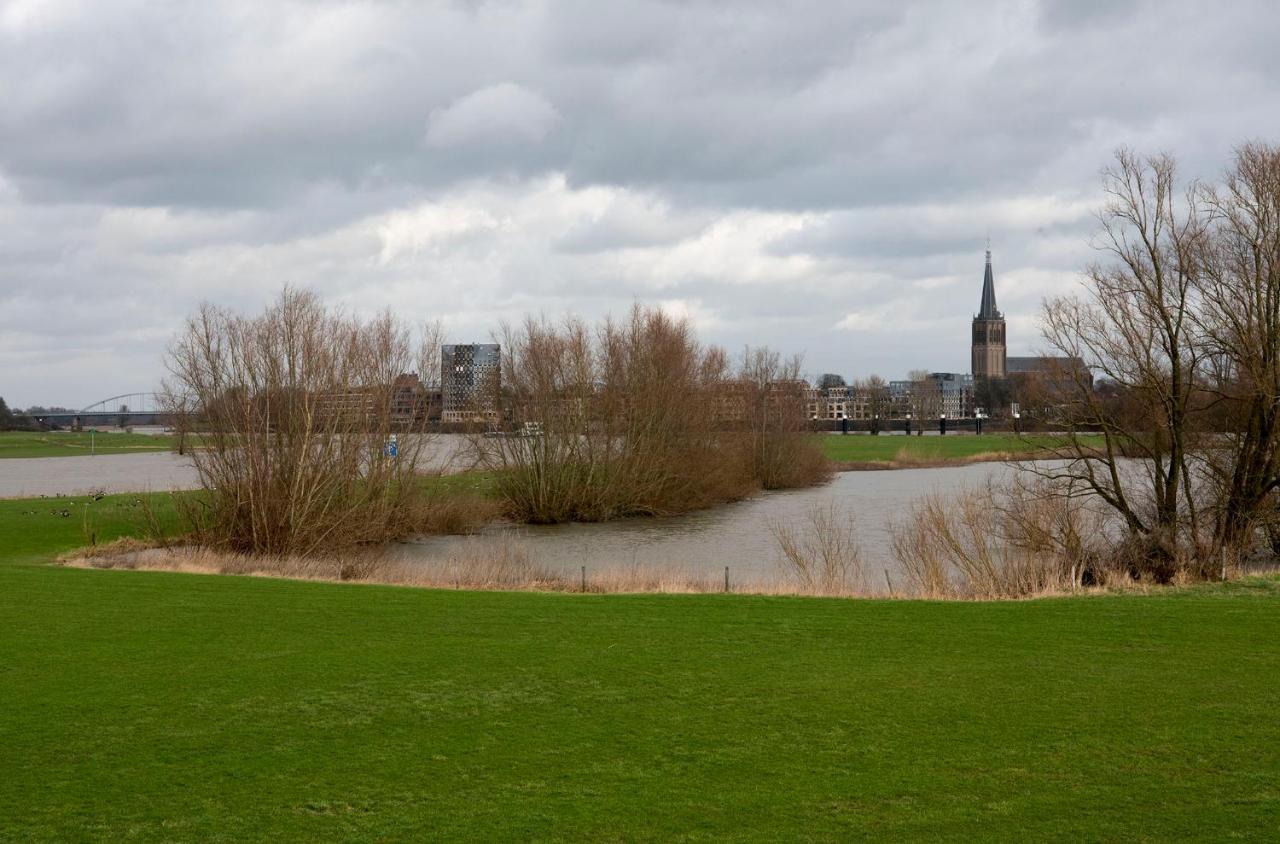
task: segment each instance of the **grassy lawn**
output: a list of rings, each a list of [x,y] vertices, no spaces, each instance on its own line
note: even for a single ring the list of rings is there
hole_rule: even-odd
[[[41,565],[56,552],[81,544],[84,498],[0,502],[0,753],[6,764],[0,796],[0,839],[531,839],[815,838],[1082,839],[1269,838],[1280,824],[1280,581],[1263,580],[1163,594],[997,603],[938,603],[702,596],[598,596],[451,592],[160,573],[72,570]],[[86,506],[101,540],[130,531],[138,509],[133,496],[112,496]]]
[[[71,456],[167,451],[172,450],[172,437],[165,435],[133,434],[122,432],[69,432],[65,431],[39,432],[0,431],[0,458],[29,458]]]
[[[883,434],[876,436],[863,434],[841,435],[822,435],[818,437],[828,458],[837,461],[893,462],[904,450],[909,458],[929,461],[963,460],[986,454],[1030,454],[1061,442],[1061,438],[1050,435],[1019,435],[1007,433],[976,435],[967,434],[940,436],[908,437],[901,434]]]

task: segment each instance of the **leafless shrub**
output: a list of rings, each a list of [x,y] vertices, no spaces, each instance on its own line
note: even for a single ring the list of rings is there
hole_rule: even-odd
[[[138,524],[139,532],[144,541],[151,545],[162,546],[167,545],[170,541],[170,532],[162,520],[155,506],[154,494],[150,493],[138,495]]]
[[[608,320],[595,329],[572,317],[559,325],[528,318],[519,328],[504,328],[506,415],[514,436],[474,436],[478,466],[497,472],[499,492],[514,520],[531,522],[596,521],[626,516],[675,514],[741,498],[760,488],[810,482],[825,470],[821,457],[785,414],[804,411],[797,395],[795,410],[777,388],[759,405],[774,417],[767,430],[782,432],[789,423],[797,437],[757,437],[750,421],[759,380],[747,384],[727,377],[729,363],[721,350],[700,346],[688,322],[637,305],[623,321]],[[734,411],[728,419],[723,412],[728,391]],[[802,448],[779,449],[782,442],[800,443]]]
[[[166,386],[169,410],[178,418],[180,431],[200,431],[200,447],[188,450],[203,487],[201,494],[179,499],[179,510],[192,537],[200,544],[224,550],[270,556],[313,555],[334,549],[377,543],[413,532],[418,485],[413,481],[427,440],[421,429],[426,417],[413,386],[401,377],[415,369],[428,371],[429,337],[418,350],[408,331],[387,314],[366,322],[327,310],[312,293],[286,289],[275,304],[259,317],[246,317],[205,304],[169,349],[168,363],[172,378]],[[393,435],[400,436],[399,455],[391,455],[386,448]]]
[[[804,396],[807,386],[801,375],[802,358],[795,356],[787,359],[765,347],[748,347],[743,353],[736,373],[727,385],[740,393],[740,404],[735,414],[742,420],[743,433],[739,446],[739,459],[747,466],[746,470],[765,489],[784,489],[810,486],[827,481],[833,469],[820,450],[814,447],[810,433]]]
[[[856,529],[852,518],[841,516],[833,501],[824,506],[816,504],[809,509],[802,527],[788,521],[772,520],[769,528],[777,544],[782,564],[789,577],[794,580],[805,594],[835,595],[865,590],[865,580]]]

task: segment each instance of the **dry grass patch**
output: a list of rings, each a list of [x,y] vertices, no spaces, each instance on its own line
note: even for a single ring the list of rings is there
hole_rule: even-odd
[[[534,562],[519,541],[512,537],[493,537],[469,544],[439,558],[407,560],[393,551],[384,549],[316,557],[292,555],[260,556],[218,551],[195,546],[151,547],[141,543],[81,550],[64,556],[59,563],[71,567],[270,577],[333,582],[352,582],[432,588],[509,591],[585,592],[599,594],[666,593],[697,594],[726,592],[723,573],[692,570],[678,565],[659,567],[631,565],[591,568],[584,579],[582,573],[553,571]],[[732,580],[727,590],[737,594],[873,597],[848,579],[808,582],[783,574]]]

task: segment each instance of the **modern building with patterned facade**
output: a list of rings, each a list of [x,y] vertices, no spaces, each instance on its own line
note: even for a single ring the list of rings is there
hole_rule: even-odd
[[[445,422],[463,422],[490,419],[497,417],[501,380],[500,348],[498,344],[451,344],[442,346],[441,381],[442,403],[441,420]]]

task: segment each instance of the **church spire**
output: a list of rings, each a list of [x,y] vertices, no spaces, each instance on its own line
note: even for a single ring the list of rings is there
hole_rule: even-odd
[[[990,244],[988,239],[988,247],[986,251],[986,259],[981,304],[978,319],[993,320],[1002,319],[1002,315],[998,310],[996,306]]]

